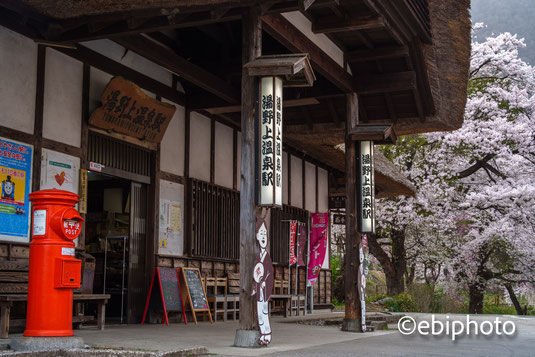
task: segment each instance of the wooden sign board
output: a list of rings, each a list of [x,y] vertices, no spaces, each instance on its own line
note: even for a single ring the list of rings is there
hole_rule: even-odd
[[[196,312],[207,312],[211,323],[213,322],[207,299],[206,292],[202,283],[200,271],[198,268],[186,268],[181,268],[183,281],[185,287],[182,295],[184,298],[184,293],[186,294],[188,302],[189,302],[192,314],[195,324],[197,324]]]
[[[147,312],[149,308],[157,310],[163,310],[162,321],[169,325],[168,316],[167,311],[177,311],[182,312],[181,319],[184,318],[185,324],[187,324],[184,305],[182,298],[179,275],[178,270],[173,268],[156,267],[154,271],[143,315],[142,324],[144,324]],[[155,281],[157,286],[154,286]]]
[[[110,130],[143,140],[156,143],[161,142],[168,125],[172,118],[176,110],[175,106],[160,101],[147,95],[135,84],[121,77],[114,77],[108,84],[103,93],[101,98],[102,106],[94,111],[89,120],[90,125],[106,130]]]

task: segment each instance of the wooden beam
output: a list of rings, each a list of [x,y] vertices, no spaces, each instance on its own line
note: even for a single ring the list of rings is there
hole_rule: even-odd
[[[114,76],[121,76],[135,83],[141,87],[149,91],[159,95],[178,104],[183,105],[185,104],[185,98],[184,94],[170,87],[128,67],[112,60],[107,57],[87,48],[82,45],[77,45],[77,49],[61,48],[54,48],[57,50],[80,61],[85,62],[96,68],[97,68]]]
[[[59,42],[64,42],[73,43],[101,39],[107,39],[126,36],[137,35],[142,33],[146,33],[199,26],[223,22],[239,20],[241,17],[239,9],[232,9],[220,15],[212,10],[208,10],[196,13],[182,13],[174,15],[170,15],[146,17],[139,17],[132,16],[125,18],[109,18],[108,15],[96,15],[85,19],[86,26],[78,26],[78,28],[69,31],[65,31],[55,34],[49,31],[47,39]],[[69,26],[69,23],[58,24],[64,27]],[[76,19],[77,23],[80,25],[80,19]]]
[[[401,72],[381,74],[380,75],[366,76],[359,77],[356,83],[356,91],[360,94],[372,94],[408,90],[412,90],[416,88],[416,74],[412,71],[407,71],[405,72]]]
[[[37,191],[40,189],[41,169],[42,144],[43,142],[43,118],[44,102],[45,80],[46,52],[46,47],[38,44],[37,59],[37,73],[34,124],[34,131],[35,141],[33,150],[33,156],[32,191]]]
[[[342,331],[362,332],[361,316],[361,303],[359,297],[358,273],[360,264],[359,259],[359,246],[361,242],[361,236],[357,229],[357,219],[358,215],[357,208],[357,155],[355,142],[353,141],[348,133],[354,124],[359,122],[358,111],[352,109],[358,106],[358,98],[356,94],[352,94],[347,96],[345,151],[346,209],[346,243],[345,266],[345,317],[343,322]]]
[[[320,17],[312,23],[312,32],[316,34],[323,33],[323,34],[332,33],[352,31],[367,30],[384,28],[384,22],[382,16],[355,16],[349,15],[345,20],[341,20],[338,16]]]
[[[395,46],[393,47],[384,47],[371,49],[351,51],[347,53],[348,58],[348,62],[352,63],[379,60],[395,58],[402,57],[409,57],[409,48],[402,46]]]
[[[114,40],[115,42],[163,67],[180,76],[187,81],[225,100],[230,103],[239,103],[240,94],[238,90],[215,75],[192,63],[186,59],[177,55],[170,50],[145,37],[137,35],[138,36],[121,37]]]
[[[330,81],[344,92],[350,92],[354,90],[353,77],[341,66],[337,63],[326,53],[320,48],[316,44],[281,15],[266,15],[262,17],[265,26],[265,31],[293,52],[308,53],[314,69]]]
[[[240,197],[240,280],[242,288],[240,292],[240,315],[239,328],[235,334],[246,333],[257,328],[257,319],[255,315],[256,305],[256,298],[251,295],[255,260],[257,252],[257,245],[255,237],[255,226],[257,210],[255,206],[255,138],[254,105],[256,99],[255,78],[249,76],[248,71],[244,67],[242,71],[241,100],[241,128],[242,132],[241,145],[241,174]],[[262,55],[262,25],[259,8],[254,6],[244,9],[242,20],[242,64],[244,65]],[[252,344],[256,345],[256,341],[244,343],[243,347],[253,347]],[[244,339],[235,339],[239,342]]]
[[[305,98],[289,100],[283,100],[283,108],[289,108],[301,106],[315,105],[320,103],[316,98],[313,97],[309,98]],[[228,106],[208,108],[198,108],[204,110],[212,114],[218,114],[233,113],[240,112],[241,108],[241,105],[236,105],[232,106]]]

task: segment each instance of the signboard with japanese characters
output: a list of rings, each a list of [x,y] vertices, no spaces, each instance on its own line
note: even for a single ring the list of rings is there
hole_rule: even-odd
[[[105,89],[101,98],[102,106],[94,111],[89,119],[89,123],[96,127],[108,130],[112,130],[133,137],[151,142],[158,143],[162,140],[167,127],[173,116],[176,109],[173,105],[159,101],[146,95],[137,85],[121,77],[113,77]]]
[[[258,195],[257,204],[260,206],[282,206],[282,80],[278,77],[265,77],[259,79],[260,85],[257,122],[258,124],[258,151],[259,151],[257,168],[258,172]]]
[[[375,233],[375,211],[374,202],[375,198],[374,175],[373,146],[373,141],[361,141],[356,143],[358,151],[358,161],[359,161],[357,177],[359,181],[358,200],[358,231],[362,233]]]

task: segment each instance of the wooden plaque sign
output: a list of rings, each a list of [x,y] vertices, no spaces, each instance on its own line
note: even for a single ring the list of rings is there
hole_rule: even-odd
[[[182,312],[181,320],[183,317],[186,324],[187,324],[185,313],[184,304],[182,299],[179,276],[177,269],[171,268],[157,267],[154,271],[148,294],[143,316],[142,324],[144,324],[149,305],[152,309],[163,310],[162,323],[164,322],[168,325],[169,324],[167,311],[177,311]],[[157,286],[154,285],[155,281]]]
[[[89,122],[91,125],[102,129],[111,130],[136,138],[156,143],[161,141],[168,125],[172,118],[176,109],[173,105],[161,102],[147,95],[135,84],[121,77],[114,77],[108,84],[103,93],[101,98],[102,106],[94,111],[91,115]]]
[[[213,323],[211,315],[205,290],[201,280],[201,276],[200,272],[198,268],[186,268],[181,268],[185,287],[182,296],[187,295],[187,299],[190,305],[191,310],[192,314],[195,324],[197,325],[196,312],[207,312],[209,316],[210,322]]]

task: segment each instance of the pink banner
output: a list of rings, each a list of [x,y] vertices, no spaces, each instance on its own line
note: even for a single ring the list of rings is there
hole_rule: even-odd
[[[290,239],[289,246],[289,265],[293,265],[297,263],[297,259],[295,249],[296,242],[297,226],[297,221],[292,221],[290,222],[290,226],[289,241]]]
[[[308,279],[307,286],[313,286],[320,272],[325,257],[328,241],[328,213],[312,213],[312,225],[310,233],[310,250],[308,270]]]

